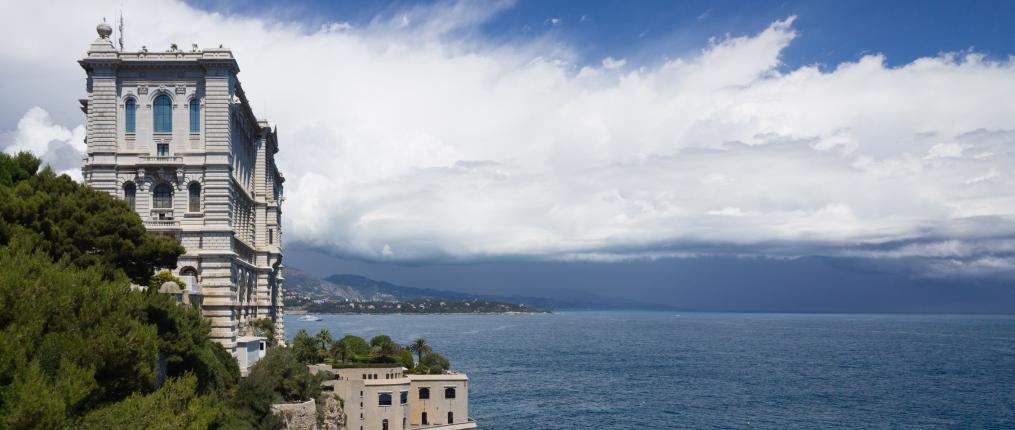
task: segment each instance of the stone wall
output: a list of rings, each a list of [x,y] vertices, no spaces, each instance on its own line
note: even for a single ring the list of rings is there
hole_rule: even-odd
[[[318,430],[317,419],[316,402],[312,399],[302,403],[295,403],[273,404],[271,407],[273,414],[281,416],[285,423],[285,429],[292,430]]]
[[[346,416],[344,412],[344,402],[339,396],[325,393],[323,401],[323,407],[321,412],[323,416],[323,426],[321,430],[340,430],[346,428]]]

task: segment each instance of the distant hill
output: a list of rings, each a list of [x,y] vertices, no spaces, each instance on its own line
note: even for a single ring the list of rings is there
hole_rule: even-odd
[[[339,300],[343,299],[355,301],[384,301],[382,300],[377,300],[373,297],[366,297],[354,288],[338,285],[329,281],[320,279],[300,270],[290,267],[286,267],[285,272],[285,289],[289,292],[299,293],[317,299],[324,299]]]
[[[652,305],[633,301],[608,297],[572,290],[556,291],[553,297],[506,296],[474,294],[443,290],[409,287],[351,274],[336,274],[320,279],[293,267],[287,267],[285,286],[287,293],[298,294],[320,300],[378,302],[400,302],[427,299],[466,300],[486,300],[520,304],[539,309],[595,309],[599,310],[622,309],[664,310],[670,307]]]

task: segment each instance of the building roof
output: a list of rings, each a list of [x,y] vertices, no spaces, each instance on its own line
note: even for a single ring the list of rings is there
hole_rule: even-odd
[[[449,373],[445,374],[429,375],[424,375],[412,374],[406,375],[413,381],[467,381],[468,379],[467,375],[463,373]]]
[[[255,336],[241,336],[236,338],[236,343],[248,343],[261,341],[265,341],[267,337]]]

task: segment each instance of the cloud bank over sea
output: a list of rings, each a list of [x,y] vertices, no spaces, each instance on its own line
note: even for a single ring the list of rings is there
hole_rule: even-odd
[[[242,82],[256,114],[278,125],[281,147],[277,160],[286,177],[285,239],[346,257],[380,261],[484,261],[502,259],[617,261],[711,255],[783,258],[830,256],[896,262],[912,276],[942,278],[1015,278],[1015,58],[989,59],[973,50],[938,54],[892,68],[876,52],[831,67],[785,67],[779,56],[799,38],[792,15],[750,35],[716,35],[694,53],[641,65],[617,55],[584,65],[568,45],[550,36],[494,41],[483,38],[476,28],[511,4],[449,3],[390,12],[362,26],[346,22],[316,23],[206,12],[171,0],[127,4],[127,49],[227,45],[239,59]],[[84,73],[75,62],[95,37],[94,26],[101,16],[115,17],[120,2],[73,2],[56,9],[40,2],[9,5],[10,15],[34,18],[9,21],[0,32],[1,94],[9,102],[0,108],[0,146],[4,151],[33,150],[60,171],[76,176],[83,150],[83,119],[75,101],[84,94]]]

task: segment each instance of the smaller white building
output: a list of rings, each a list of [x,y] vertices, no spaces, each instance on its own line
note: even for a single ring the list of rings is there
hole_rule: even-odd
[[[247,376],[250,368],[253,364],[266,355],[267,349],[267,340],[265,337],[253,336],[241,336],[236,339],[236,355],[242,376]]]
[[[343,399],[348,430],[415,430],[420,429],[453,430],[476,428],[477,424],[468,416],[468,379],[465,374],[453,372],[437,375],[421,375],[407,374],[405,367],[365,368],[354,368],[336,369],[324,364],[310,366],[311,373],[326,371],[335,375],[334,379],[323,382],[323,391],[333,392]]]

